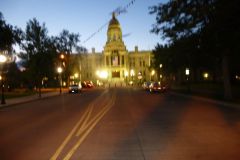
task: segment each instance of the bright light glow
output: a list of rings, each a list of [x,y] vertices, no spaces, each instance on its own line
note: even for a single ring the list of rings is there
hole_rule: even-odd
[[[132,85],[133,83],[133,81],[130,81],[129,84]]]
[[[106,79],[108,76],[108,72],[106,71],[97,71],[96,74],[100,77],[98,78]]]
[[[75,73],[74,76],[76,78],[78,78],[79,74],[77,73]]]
[[[97,77],[98,76],[100,76],[100,71],[98,69],[96,72]]]
[[[135,73],[133,69],[130,70],[130,75],[133,76],[135,75]]]
[[[191,74],[190,73],[190,72],[189,68],[186,68],[185,73],[187,75]]]
[[[208,79],[209,75],[206,71],[203,75],[204,78],[207,79]]]
[[[104,78],[104,79],[108,77],[108,72],[106,71],[102,71],[100,74],[100,78]]]
[[[236,75],[235,78],[238,80],[240,80],[240,76]]]
[[[62,73],[62,71],[63,71],[61,67],[58,67],[57,70],[58,73]]]
[[[159,66],[161,69],[163,65],[161,64]]]
[[[155,70],[152,70],[151,73],[152,77],[155,73]]]
[[[2,80],[2,76],[0,76],[0,80]]]
[[[60,57],[62,59],[66,58],[65,57],[64,54],[61,54]]]
[[[3,63],[7,61],[7,57],[5,55],[1,54],[0,57],[0,63]]]
[[[128,77],[129,74],[128,71],[125,71],[124,73],[125,77]]]

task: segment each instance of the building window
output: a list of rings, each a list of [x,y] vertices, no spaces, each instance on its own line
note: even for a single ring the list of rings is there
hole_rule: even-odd
[[[122,64],[123,66],[124,64],[124,55],[122,55],[122,60],[121,58]]]
[[[113,71],[112,74],[112,78],[120,78],[120,72],[118,71]]]
[[[106,65],[109,66],[109,56],[106,56]]]
[[[112,61],[111,62],[112,66],[118,66],[119,64],[119,56],[112,56]]]
[[[119,66],[120,64],[120,60],[118,52],[118,50],[114,50],[112,53],[111,58],[111,65],[114,66]]]

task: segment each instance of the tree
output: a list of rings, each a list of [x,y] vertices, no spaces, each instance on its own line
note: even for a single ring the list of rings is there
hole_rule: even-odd
[[[11,53],[13,49],[12,50],[12,45],[17,43],[21,43],[21,39],[22,31],[18,28],[6,23],[6,22],[3,17],[2,13],[0,11],[0,50],[7,50]]]
[[[237,0],[228,1],[226,0],[170,0],[169,2],[151,7],[150,14],[156,14],[156,22],[153,27],[152,32],[158,34],[162,34],[163,38],[168,38],[170,43],[171,44],[175,44],[189,37],[196,36],[198,43],[197,45],[191,45],[194,46],[192,54],[200,48],[202,53],[206,52],[210,56],[221,59],[222,63],[222,72],[225,91],[225,99],[232,99],[230,80],[228,60],[235,56],[239,57],[236,53],[238,46],[237,41],[237,37],[239,37],[240,32],[239,25],[240,20],[236,18],[239,13],[238,7],[240,2]],[[194,41],[191,43],[194,44]]]
[[[80,42],[79,37],[80,37],[79,34],[71,33],[68,30],[64,29],[60,34],[59,36],[55,38],[55,44],[59,54],[65,54],[65,59],[64,59],[66,63],[64,67],[64,73],[67,79],[67,85],[69,85],[69,80],[71,72],[73,62],[69,62],[72,60],[70,57],[74,50],[83,50],[84,52],[84,47],[82,47],[78,46],[78,42]]]
[[[17,88],[21,86],[22,79],[22,75],[20,70],[17,65],[16,61],[12,61],[14,62],[9,63],[8,68],[8,72],[6,74],[7,79],[7,83],[9,87],[9,89],[12,89]],[[17,77],[19,78],[16,78]]]
[[[22,37],[22,31],[18,28],[6,23],[1,12],[0,13],[0,52],[4,52],[8,58],[7,57],[7,62],[1,64],[0,68],[2,77],[4,74],[4,79],[8,79],[7,80],[8,85],[12,88],[19,86],[20,81],[18,77],[18,79],[16,79],[16,76],[19,76],[19,71],[17,65],[16,67],[15,59],[14,55],[15,53],[13,49],[13,45],[18,43],[19,44],[21,43]],[[3,85],[3,79],[1,85]]]
[[[54,46],[53,40],[50,39],[47,34],[47,29],[44,23],[42,25],[34,18],[34,19],[29,21],[27,24],[24,38],[24,42],[22,45],[22,47],[25,52],[26,53],[22,53],[18,56],[23,60],[23,66],[25,67],[25,71],[27,74],[32,81],[30,82],[31,86],[36,86],[39,90],[39,95],[41,98],[41,93],[42,81],[44,77],[48,77],[52,76],[55,70],[54,63],[54,62],[56,58],[56,50]]]

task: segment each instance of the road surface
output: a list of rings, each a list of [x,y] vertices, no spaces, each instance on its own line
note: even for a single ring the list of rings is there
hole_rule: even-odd
[[[152,94],[139,89],[129,88],[115,88],[113,89],[94,89],[88,90],[80,94],[66,94],[9,107],[0,110],[0,159],[3,160],[75,160],[196,160],[240,160],[240,110],[227,107],[221,105],[175,95],[170,93],[156,94]]]

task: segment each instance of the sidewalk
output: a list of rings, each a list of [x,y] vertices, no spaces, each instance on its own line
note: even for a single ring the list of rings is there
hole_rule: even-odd
[[[236,108],[236,109],[240,109],[240,104],[235,103],[231,102],[221,101],[223,100],[218,100],[210,98],[200,96],[194,95],[190,95],[182,93],[179,93],[174,91],[170,91],[170,94],[180,96],[187,98],[193,98],[191,99],[199,100],[211,103],[222,105],[229,107]]]
[[[10,106],[19,104],[28,102],[36,100],[38,100],[46,98],[60,95],[59,91],[57,92],[58,91],[53,91],[55,92],[42,93],[40,98],[38,94],[36,94],[28,96],[21,97],[17,98],[6,99],[5,102],[6,100],[6,104],[0,104],[0,109],[3,108]],[[63,94],[66,92],[61,93]]]

